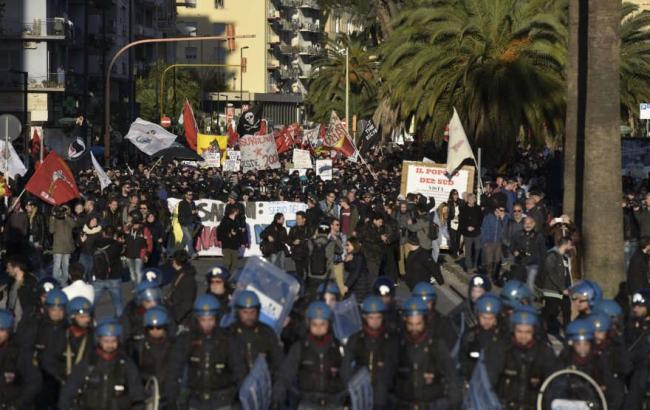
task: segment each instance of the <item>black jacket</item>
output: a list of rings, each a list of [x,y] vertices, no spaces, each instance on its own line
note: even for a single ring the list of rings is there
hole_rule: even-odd
[[[539,275],[540,279],[538,282],[541,288],[545,290],[560,294],[569,287],[570,283],[568,275],[568,260],[566,267],[564,256],[559,253],[556,248],[552,248],[546,255]]]
[[[217,235],[218,239],[221,243],[222,248],[225,249],[238,250],[242,246],[243,242],[242,233],[236,220],[234,220],[226,216],[222,220],[217,229]]]
[[[95,250],[93,254],[93,280],[106,280],[121,279],[121,269],[122,271],[121,257],[123,245],[111,238],[100,237],[95,242]]]
[[[444,280],[439,265],[433,260],[431,252],[422,248],[419,248],[409,253],[407,258],[405,268],[406,272],[405,277],[405,281],[410,290],[412,290],[418,282],[429,282],[431,277],[433,276],[439,285],[444,285]]]
[[[348,293],[355,295],[357,301],[361,303],[369,293],[372,285],[365,258],[365,256],[360,252],[352,254],[352,260],[344,263],[345,272],[347,273],[347,277],[345,281],[345,285],[348,289]]]
[[[635,241],[639,239],[639,226],[633,212],[631,208],[625,207],[627,208],[623,208],[624,236],[624,241]]]
[[[36,212],[36,214],[31,218],[28,217],[29,224],[28,229],[28,235],[31,239],[32,244],[37,245],[44,247],[47,240],[48,236],[46,221],[44,217],[40,212]]]
[[[178,221],[181,226],[191,226],[194,221],[194,215],[192,212],[195,208],[194,202],[189,202],[185,199],[179,202],[178,209]]]
[[[166,289],[164,301],[170,315],[174,318],[176,325],[183,325],[188,326],[190,321],[193,304],[197,294],[197,285],[194,276],[196,272],[192,266],[188,265],[183,267],[181,271],[177,272],[177,275],[173,282]]]
[[[269,242],[270,255],[276,253],[285,251],[288,239],[288,236],[285,227],[274,222],[266,228],[263,231],[260,236],[262,240]],[[273,242],[269,241],[269,237],[273,237]]]
[[[308,244],[309,240],[313,235],[313,231],[310,226],[306,224],[302,226],[297,226],[292,227],[289,233],[288,238],[288,243],[290,247],[293,260],[305,260],[309,258],[309,249]],[[297,245],[293,242],[297,240],[301,241]]]
[[[476,205],[472,207],[466,206],[468,205],[464,205],[460,208],[459,221],[459,230],[463,236],[468,237],[476,237],[480,235],[480,230],[482,222],[483,216],[480,206]],[[475,229],[473,231],[469,231],[467,228],[471,226]]]
[[[645,254],[639,247],[632,256],[630,262],[627,273],[627,285],[629,293],[632,294],[643,288],[648,288],[650,285],[648,281],[649,277],[648,277],[650,269],[650,255]]]

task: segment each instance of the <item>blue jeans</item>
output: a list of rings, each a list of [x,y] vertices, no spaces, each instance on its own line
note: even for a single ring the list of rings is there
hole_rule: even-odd
[[[139,258],[132,259],[134,258],[126,258],[127,265],[130,273],[131,280],[134,284],[138,284],[141,279],[141,274],[143,266],[143,261]]]
[[[53,256],[53,274],[54,278],[58,280],[62,287],[67,286],[68,280],[68,271],[71,254],[66,254],[54,253]]]
[[[93,267],[93,256],[84,253],[80,253],[79,258],[79,262],[84,268],[85,275],[87,278],[91,275]]]
[[[630,263],[630,261],[632,256],[637,249],[638,247],[638,242],[636,241],[625,241],[624,244],[624,262],[625,272],[626,274]]]
[[[533,291],[535,290],[535,283],[538,272],[539,266],[537,265],[526,265],[525,270],[526,268],[527,276],[527,284],[530,290]]]
[[[109,280],[97,280],[92,283],[95,294],[95,299],[94,304],[96,307],[104,294],[104,293],[108,292],[115,310],[116,317],[120,317],[123,311],[121,283],[121,279],[111,279]]]
[[[192,230],[192,226],[182,226],[183,237],[180,245],[180,249],[186,249],[190,257],[194,256],[196,252],[195,252],[193,240]]]
[[[281,251],[270,255],[269,256],[268,260],[273,264],[279,268],[283,270],[287,270],[285,268],[285,255],[284,251]]]

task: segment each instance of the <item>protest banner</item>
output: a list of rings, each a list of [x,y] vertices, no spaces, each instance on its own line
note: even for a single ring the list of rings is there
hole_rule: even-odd
[[[278,155],[274,138],[271,133],[266,135],[247,135],[240,139],[239,142],[241,153],[241,165],[244,172],[252,170],[279,169],[281,166]]]
[[[239,160],[231,159],[226,159],[224,162],[223,167],[223,171],[226,172],[239,172],[241,167],[240,166],[240,162]]]
[[[400,194],[404,196],[409,193],[419,193],[427,197],[434,197],[437,205],[447,201],[451,190],[456,189],[462,195],[463,192],[472,192],[474,181],[474,167],[468,166],[464,166],[458,170],[450,180],[446,173],[446,164],[434,164],[423,162],[418,162],[404,161],[402,166],[401,187]]]
[[[201,167],[206,168],[219,168],[221,165],[221,153],[218,151],[205,150],[202,154],[203,159],[205,160],[201,163]]]
[[[332,169],[333,167],[331,159],[317,159],[316,162],[316,172],[317,176],[320,176],[323,181],[327,181],[332,180]]]
[[[309,150],[295,149],[293,151],[293,156],[292,160],[294,169],[311,169],[312,165],[311,158]]]
[[[240,161],[241,159],[241,153],[239,150],[229,149],[226,151],[227,157],[227,159],[230,159]]]
[[[272,202],[248,202],[245,207],[248,233],[248,242],[250,246],[245,249],[244,256],[262,256],[259,246],[261,241],[260,234],[271,223],[276,213],[283,213],[285,217],[285,227],[289,228],[295,224],[295,214],[299,211],[305,211],[308,207],[304,203],[280,201]],[[200,256],[221,256],[222,252],[217,242],[217,229],[225,211],[225,203],[220,201],[208,199],[202,199],[194,201],[198,211],[198,216],[203,227],[194,246]],[[181,199],[169,198],[167,202],[170,212],[175,212],[176,206]]]

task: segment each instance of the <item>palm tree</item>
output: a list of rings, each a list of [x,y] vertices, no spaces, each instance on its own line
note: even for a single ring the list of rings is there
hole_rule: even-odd
[[[335,41],[330,41],[327,48],[327,55],[315,63],[315,67],[311,76],[307,101],[312,113],[312,118],[317,121],[326,122],[329,118],[331,111],[334,110],[341,115],[345,112],[345,69],[346,61],[345,51],[347,47],[349,54],[350,100],[350,115],[356,115],[361,118],[369,118],[373,113],[377,105],[377,94],[379,86],[377,71],[378,63],[372,50],[367,47],[356,37],[342,37]]]
[[[381,69],[382,79],[401,120],[414,117],[417,127],[425,137],[442,137],[444,128],[451,116],[452,108],[456,106],[466,129],[479,145],[488,149],[488,157],[497,158],[513,147],[521,131],[534,142],[541,143],[547,133],[553,135],[563,128],[564,100],[563,66],[565,59],[565,45],[566,28],[560,19],[557,10],[564,3],[560,0],[449,0],[444,5],[434,1],[431,7],[418,7],[405,10],[395,22],[395,31],[388,41],[382,45],[384,62]]]
[[[631,3],[623,3],[620,32],[621,44],[621,64],[620,68],[621,94],[621,113],[627,120],[633,131],[634,136],[639,120],[639,103],[650,101],[650,30],[650,11],[645,10],[639,13],[639,6]]]

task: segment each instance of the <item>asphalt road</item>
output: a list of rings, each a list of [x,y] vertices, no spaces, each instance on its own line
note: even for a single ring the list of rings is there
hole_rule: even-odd
[[[465,295],[467,285],[462,283],[460,279],[444,266],[450,266],[443,263],[443,273],[446,282],[445,285],[438,287],[439,292],[436,307],[441,313],[446,314],[462,301],[461,295]],[[199,286],[200,293],[205,291],[205,273],[213,266],[219,264],[221,258],[215,257],[204,257],[191,261],[197,271],[196,279]],[[96,318],[99,319],[115,315],[109,294],[105,294],[101,300],[96,300],[95,303]],[[123,303],[125,304],[133,298],[133,284],[130,282],[122,284],[123,298]],[[405,300],[409,295],[408,288],[403,284],[399,284],[397,295],[398,300]],[[287,259],[287,269],[293,270],[293,264],[291,260]],[[246,259],[241,259],[239,264],[240,268],[244,266]]]

